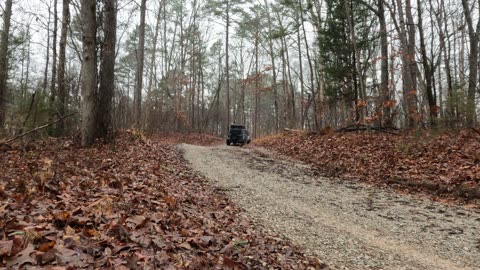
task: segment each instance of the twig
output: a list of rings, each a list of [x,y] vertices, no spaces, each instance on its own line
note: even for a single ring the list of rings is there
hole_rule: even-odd
[[[475,128],[472,127],[471,129],[475,132],[480,135],[480,131]]]
[[[35,102],[36,92],[37,94],[36,90],[32,95],[31,102],[29,108],[28,113],[26,117],[23,122],[22,126],[22,130],[25,127],[26,123],[30,117],[33,106]]]
[[[29,134],[37,131],[42,129],[53,125],[63,120],[64,119],[74,115],[78,113],[79,112],[75,112],[68,115],[62,117],[54,121],[41,126],[35,128],[26,132],[16,136],[3,142],[0,142],[0,145],[5,145],[13,141],[25,136]]]
[[[373,127],[369,127],[365,125],[361,124],[357,125],[352,125],[334,130],[337,132],[351,132],[368,130],[369,129],[385,133],[394,135],[399,136],[400,134],[386,130],[385,128]]]
[[[382,128],[372,127],[371,128],[371,129],[382,132],[389,134],[390,134],[394,135],[399,136],[400,134],[386,130]]]

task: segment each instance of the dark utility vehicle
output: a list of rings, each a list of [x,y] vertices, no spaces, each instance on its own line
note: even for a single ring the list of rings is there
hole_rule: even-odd
[[[233,144],[235,145],[239,144],[240,145],[249,144],[251,141],[249,134],[249,133],[245,127],[246,126],[235,124],[231,124],[230,127],[228,134],[228,139],[227,137],[226,144],[229,145]]]

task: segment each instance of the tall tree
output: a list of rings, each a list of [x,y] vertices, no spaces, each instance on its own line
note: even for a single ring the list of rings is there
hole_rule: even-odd
[[[57,81],[58,83],[58,112],[62,118],[65,114],[67,104],[66,103],[68,92],[67,93],[65,70],[66,62],[66,52],[67,34],[70,14],[69,10],[70,0],[63,0],[62,23],[61,33],[59,54],[58,77]],[[62,120],[59,124],[58,128],[61,133],[64,131],[64,123]]]
[[[57,8],[58,4],[58,0],[54,0],[53,22],[52,43],[52,69],[50,89],[50,103],[52,111],[51,112],[52,116],[58,114],[57,109],[55,105],[55,100],[57,97],[56,87],[57,73],[57,41],[58,21]]]
[[[8,56],[9,36],[11,20],[12,12],[12,0],[6,0],[4,12],[3,17],[3,30],[1,34],[0,47],[0,129],[4,128],[6,117],[6,102],[7,90],[8,68]]]
[[[399,32],[402,51],[401,57],[402,61],[402,80],[403,96],[405,103],[406,125],[409,127],[415,127],[417,120],[416,118],[417,114],[417,98],[416,79],[415,46],[415,30],[411,10],[412,8],[410,0],[406,0],[405,11],[401,0],[396,1],[398,13],[399,24],[395,19],[397,31]],[[409,29],[407,32],[407,25]]]
[[[226,122],[227,126],[225,130],[228,132],[229,127],[230,123],[231,125],[230,120],[231,115],[230,110],[230,78],[229,57],[229,45],[230,45],[229,41],[230,19],[230,0],[226,0],[225,2],[226,8],[225,10],[226,14],[226,32],[225,43],[226,61],[225,59],[226,68],[225,73],[226,71],[226,81],[227,103],[227,120]]]
[[[82,98],[81,112],[82,116],[82,123],[81,142],[82,146],[87,146],[93,144],[95,139],[96,123],[97,84],[96,43],[96,33],[97,28],[96,19],[96,0],[81,0],[82,35],[83,49],[82,57],[83,59],[81,88]]]
[[[227,132],[230,124],[231,114],[230,110],[231,106],[230,97],[230,77],[231,73],[230,68],[230,56],[229,52],[230,48],[230,37],[231,17],[233,13],[236,13],[242,10],[241,8],[237,8],[236,6],[245,2],[244,0],[215,0],[208,3],[207,7],[214,15],[225,19],[225,60],[226,92],[226,121],[225,132]]]
[[[267,38],[266,39],[268,43],[269,52],[272,68],[272,88],[274,95],[274,116],[275,122],[274,120],[275,131],[278,131],[279,127],[279,107],[278,103],[277,82],[277,73],[275,61],[275,53],[273,44],[273,40],[271,34],[273,31],[273,23],[271,18],[269,5],[266,0],[264,0],[265,9],[265,13],[268,21],[268,28],[267,26],[268,33],[266,34]]]
[[[435,125],[437,116],[436,102],[434,98],[432,81],[433,73],[427,57],[426,47],[423,26],[423,12],[421,0],[417,0],[418,18],[418,25],[420,40],[420,47],[422,59],[422,63],[424,71],[424,75],[426,82],[426,90],[427,98],[429,106],[430,118],[432,125]]]
[[[98,96],[98,103],[99,105],[96,111],[97,113],[97,137],[105,139],[109,139],[109,135],[111,135],[112,123],[112,102],[114,94],[115,82],[114,84],[115,76],[115,64],[117,17],[117,0],[107,0],[104,5],[103,20],[103,24],[104,38],[100,54],[101,58],[100,77]]]
[[[478,63],[478,47],[480,31],[480,19],[479,19],[475,28],[474,29],[473,21],[471,13],[471,8],[469,4],[468,0],[462,0],[463,12],[464,12],[468,30],[468,34],[470,39],[470,53],[468,58],[469,66],[469,74],[467,96],[467,106],[466,117],[467,125],[471,127],[474,125],[475,115],[475,96],[477,83]]]
[[[139,37],[138,45],[137,50],[137,66],[135,78],[134,106],[135,124],[136,128],[142,128],[141,107],[142,98],[143,78],[144,63],[145,53],[145,28],[146,6],[146,0],[141,0],[140,14]]]

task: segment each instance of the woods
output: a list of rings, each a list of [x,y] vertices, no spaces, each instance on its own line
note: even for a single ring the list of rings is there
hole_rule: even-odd
[[[78,133],[81,129],[83,145],[89,145],[96,139],[107,138],[109,132],[133,127],[153,133],[159,131],[200,132],[224,136],[229,123],[242,122],[258,137],[286,128],[316,130],[360,124],[376,127],[415,128],[458,128],[478,126],[479,99],[478,50],[480,21],[478,17],[479,2],[468,0],[409,1],[357,0],[296,0],[268,1],[222,0],[200,1],[190,0],[108,1],[38,0],[25,9],[22,3],[6,0],[2,3],[3,21],[0,49],[0,120],[3,136],[11,136],[53,121],[71,112],[80,111],[80,115],[60,122],[43,132],[56,136]]]

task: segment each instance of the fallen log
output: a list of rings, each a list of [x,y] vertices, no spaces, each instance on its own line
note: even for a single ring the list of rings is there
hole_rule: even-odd
[[[23,137],[27,135],[42,129],[46,128],[55,124],[61,121],[78,113],[79,112],[75,112],[68,115],[66,115],[54,121],[50,122],[46,124],[35,128],[23,133],[16,136],[0,143],[0,145],[6,145],[11,142]]]
[[[381,132],[398,136],[399,134],[395,132],[393,132],[381,127],[370,127],[363,124],[359,124],[357,125],[352,125],[337,129],[335,132],[351,132],[360,131],[373,130]]]

